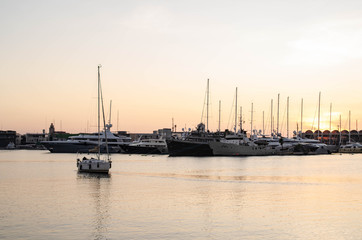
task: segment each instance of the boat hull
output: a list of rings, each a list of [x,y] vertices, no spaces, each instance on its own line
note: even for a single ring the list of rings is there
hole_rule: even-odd
[[[213,152],[211,148],[210,147],[208,142],[196,142],[177,140],[168,140],[167,142],[167,146],[169,154],[169,156],[213,156]]]
[[[273,155],[277,154],[275,149],[268,148],[261,146],[256,146],[240,145],[228,143],[218,142],[209,142],[210,146],[215,156],[262,156]]]
[[[353,154],[358,153],[362,153],[362,148],[340,148],[339,151],[341,153],[349,153]]]
[[[122,148],[123,151],[122,152],[129,154],[166,154],[168,153],[167,149],[159,147],[155,147],[137,146],[123,145]]]
[[[109,162],[101,160],[94,159],[88,160],[84,160],[80,161],[78,158],[77,162],[78,172],[93,173],[108,173],[110,168],[111,168],[111,162]]]
[[[43,145],[52,153],[91,153],[96,151],[97,145],[92,143],[87,142],[75,143],[68,143],[67,141],[61,142],[56,142],[48,141],[46,142],[42,142],[42,146]],[[121,148],[118,146],[108,146],[110,154],[111,153],[117,153],[121,151]],[[102,145],[101,150],[102,153],[106,153],[106,149],[104,145],[103,147]]]

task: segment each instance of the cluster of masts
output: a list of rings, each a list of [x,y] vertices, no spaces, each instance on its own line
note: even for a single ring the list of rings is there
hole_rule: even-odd
[[[281,136],[279,116],[280,116],[280,94],[278,94],[277,99],[277,104],[276,127],[274,122],[273,105],[274,107],[273,99],[271,99],[270,114],[270,136]],[[209,79],[207,79],[207,86],[205,95],[204,106],[202,112],[201,118],[201,122],[204,122],[204,109],[206,104],[206,131],[209,131],[209,107],[210,103],[209,94]],[[265,119],[264,110],[262,113],[262,130],[255,130],[253,127],[254,118],[253,120],[254,107],[252,102],[251,104],[251,114],[250,125],[251,133],[254,133],[258,131],[259,135],[265,135]],[[233,127],[234,132],[236,134],[238,126],[238,118],[237,120],[238,112],[238,103],[237,99],[238,95],[238,89],[236,86],[235,95],[235,121]],[[321,116],[321,92],[319,92],[318,109],[318,125],[317,127],[318,137],[319,139]],[[303,111],[304,105],[303,98],[301,100],[300,131],[297,123],[297,133],[303,133]],[[286,134],[289,139],[289,126],[289,95],[287,98],[287,113]],[[221,130],[221,100],[219,100],[219,108],[218,127],[217,131],[220,132]],[[240,112],[239,125],[240,131],[243,131],[243,123],[246,123],[242,118],[242,107],[240,107]],[[332,103],[330,103],[330,118],[329,124],[330,132],[332,129]],[[349,132],[351,128],[351,111],[349,111]],[[340,115],[338,128],[341,128],[341,115]],[[172,121],[173,131],[175,124]],[[357,126],[357,119],[356,121],[356,128]]]

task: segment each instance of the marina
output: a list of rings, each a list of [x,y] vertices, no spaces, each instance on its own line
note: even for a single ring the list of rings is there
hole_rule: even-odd
[[[362,84],[360,67],[362,63],[362,1],[165,1],[17,1],[3,0],[0,9],[1,22],[0,55],[1,68],[0,137],[0,240],[50,240],[85,239],[90,240],[149,239],[186,240],[190,239],[295,240],[358,240],[362,238],[362,133],[361,126]]]
[[[340,154],[305,156],[270,156],[237,158],[233,157],[170,157],[166,155],[112,154],[112,168],[108,176],[78,173],[74,159],[74,154],[53,154],[45,150],[2,150],[0,154],[0,187],[2,192],[0,199],[3,207],[0,207],[0,238],[5,240],[18,239],[223,239],[227,236],[232,239],[358,239],[362,234],[359,221],[362,208],[362,163],[359,154]]]

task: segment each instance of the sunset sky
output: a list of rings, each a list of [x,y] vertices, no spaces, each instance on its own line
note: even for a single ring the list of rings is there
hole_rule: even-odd
[[[151,1],[12,1],[2,0],[0,10],[0,130],[14,130],[21,133],[47,131],[51,122],[55,123],[55,129],[74,133],[88,131],[96,131],[97,64],[102,64],[101,75],[106,108],[109,113],[109,101],[112,100],[112,116],[113,130],[125,130],[131,132],[147,132],[166,127],[171,128],[172,117],[179,131],[184,127],[193,129],[200,122],[204,101],[207,79],[210,79],[210,108],[209,129],[216,130],[218,126],[219,100],[221,100],[221,129],[231,128],[234,120],[232,109],[236,86],[238,89],[238,105],[243,107],[243,115],[246,131],[250,131],[251,102],[254,104],[254,127],[262,129],[262,113],[265,112],[266,131],[270,132],[270,100],[274,99],[274,114],[276,123],[277,96],[280,92],[280,129],[286,133],[286,98],[290,96],[290,133],[300,125],[301,98],[304,98],[304,117],[303,130],[317,128],[317,117],[318,93],[322,93],[321,112],[321,129],[329,129],[330,103],[332,103],[332,127],[336,129],[342,115],[342,129],[348,129],[348,110],[352,113],[352,128],[356,129],[356,121],[362,127],[362,1]]]

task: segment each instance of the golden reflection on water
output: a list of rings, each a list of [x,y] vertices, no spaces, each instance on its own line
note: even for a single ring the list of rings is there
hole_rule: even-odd
[[[103,239],[107,239],[108,232],[108,228],[110,216],[110,189],[112,181],[111,175],[107,174],[83,173],[77,173],[77,183],[82,187],[86,188],[91,200],[90,206],[86,205],[85,208],[92,208],[89,210],[93,212],[93,218],[91,221],[92,228],[92,233],[90,239],[100,240]]]
[[[113,164],[109,175],[77,174],[75,156],[67,154],[52,155],[39,152],[22,151],[18,154],[0,152],[0,188],[2,192],[0,211],[0,239],[191,239],[359,239],[362,234],[360,225],[362,208],[362,163],[359,156],[343,156],[335,155],[312,157],[276,158],[272,157],[256,158],[170,158],[163,156],[112,155]]]
[[[134,176],[157,177],[165,178],[186,179],[204,180],[221,181],[239,181],[259,183],[282,183],[305,184],[318,184],[341,183],[361,183],[362,179],[360,178],[347,177],[331,176],[326,176],[322,177],[318,176],[307,176],[309,177],[301,176],[239,176],[215,175],[193,174],[187,174],[165,173],[159,173],[131,172],[127,172],[113,171],[112,174],[117,174]],[[222,172],[221,170],[217,172]]]

